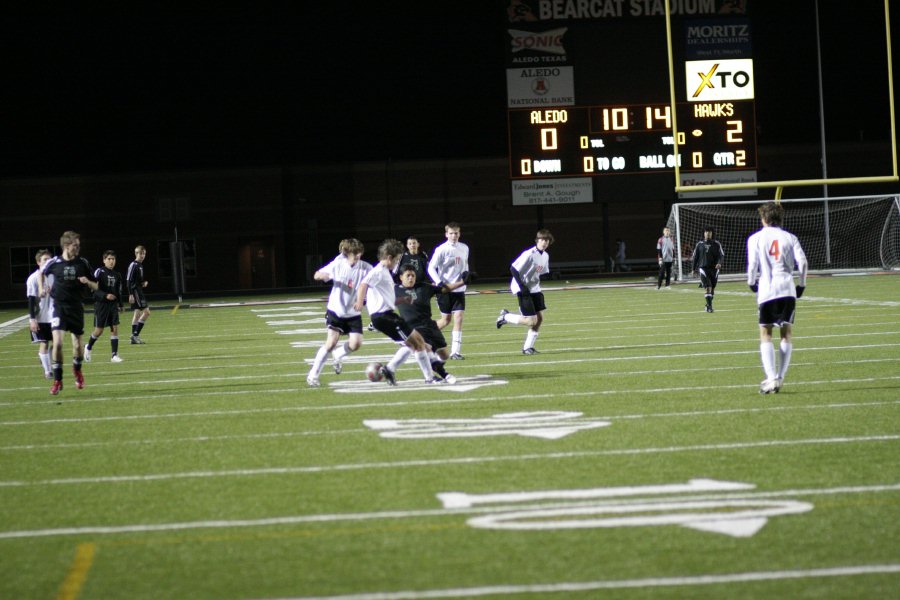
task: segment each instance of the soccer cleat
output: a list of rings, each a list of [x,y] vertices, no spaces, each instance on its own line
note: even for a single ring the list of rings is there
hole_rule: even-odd
[[[782,388],[783,383],[783,379],[779,377],[776,380],[774,392],[779,393],[781,388]]]
[[[444,379],[438,376],[434,376],[431,380],[425,381],[426,385],[440,385],[444,383]]]
[[[317,377],[309,376],[308,376],[306,380],[308,386],[311,387],[319,387],[320,385],[319,379]]]
[[[343,366],[341,361],[334,361],[333,366],[334,371],[336,375],[341,375]]]
[[[111,358],[111,362],[114,363],[119,363],[123,362],[123,360],[120,356],[116,355],[113,355]]]
[[[133,334],[130,338],[130,343],[133,345],[144,344],[143,340],[138,336]]]
[[[444,378],[444,380],[447,384],[451,385],[455,384],[457,380],[456,377],[451,374],[448,373]]]
[[[499,329],[506,324],[505,315],[509,313],[509,311],[505,309],[501,309],[499,317],[496,320],[496,327]]]
[[[91,362],[91,350],[86,348],[85,347],[84,356],[84,361],[87,362]]]
[[[761,394],[777,393],[780,389],[781,385],[781,381],[777,377],[772,379],[767,379],[761,382],[759,392]]]
[[[50,395],[58,395],[63,388],[63,384],[61,380],[54,380],[54,381],[50,389]]]
[[[538,352],[534,347],[530,347],[532,348],[523,349],[522,353],[524,354],[522,355],[532,355],[539,354],[539,350]]]
[[[393,386],[397,386],[396,378],[394,372],[390,370],[387,366],[381,366],[379,369],[384,379],[389,385]]]
[[[465,357],[463,356],[459,353],[452,353],[449,358],[452,360],[465,360]]]
[[[435,361],[431,363],[433,372],[435,375],[444,379],[448,376],[448,374],[443,364],[439,361]]]
[[[52,372],[48,371],[47,370],[44,374],[45,379],[49,380],[53,379],[53,375]]]
[[[77,389],[82,389],[85,387],[85,383],[83,374],[81,370],[77,370],[73,369],[73,372],[75,380],[75,385]]]

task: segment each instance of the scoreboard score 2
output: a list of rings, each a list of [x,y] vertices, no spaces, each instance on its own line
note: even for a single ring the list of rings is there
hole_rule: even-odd
[[[671,104],[652,104],[560,107],[549,109],[509,109],[508,121],[511,179],[655,172],[674,169],[676,159],[683,173],[756,169],[755,109],[753,100],[730,100],[713,102],[677,103],[678,157],[674,152]]]

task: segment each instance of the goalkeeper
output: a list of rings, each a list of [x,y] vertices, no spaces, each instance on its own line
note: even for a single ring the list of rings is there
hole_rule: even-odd
[[[756,292],[759,310],[760,348],[761,359],[766,378],[760,385],[760,394],[779,393],[789,366],[792,352],[792,326],[794,319],[796,299],[802,297],[805,289],[808,263],[797,237],[781,228],[784,214],[783,206],[774,202],[768,202],[758,209],[763,228],[748,238],[747,245],[748,264],[747,271],[747,281],[752,291]],[[776,369],[776,360],[771,330],[777,325],[780,329],[779,364]],[[795,271],[800,275],[796,287],[792,276]]]
[[[704,239],[697,242],[692,257],[692,272],[698,272],[701,280],[700,287],[705,287],[706,312],[710,313],[714,312],[713,301],[718,278],[724,259],[724,251],[720,243],[715,237],[715,229],[711,226],[705,226],[704,231]]]

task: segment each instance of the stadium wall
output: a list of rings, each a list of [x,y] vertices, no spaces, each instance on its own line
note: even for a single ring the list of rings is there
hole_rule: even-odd
[[[596,177],[594,203],[536,206],[512,206],[506,158],[367,162],[242,169],[141,173],[0,181],[3,215],[0,231],[0,302],[24,305],[24,282],[34,263],[14,265],[13,254],[27,248],[58,244],[60,233],[70,229],[82,233],[82,255],[96,266],[104,249],[118,252],[118,269],[124,273],[139,242],[149,249],[145,265],[152,295],[173,296],[172,279],[165,266],[166,243],[177,237],[191,244],[193,273],[186,277],[187,295],[214,294],[245,290],[286,290],[310,285],[312,272],[336,253],[339,240],[356,236],[366,244],[366,260],[374,261],[377,244],[386,237],[418,236],[426,252],[443,241],[443,225],[451,220],[461,222],[464,241],[470,245],[472,267],[482,278],[507,279],[509,262],[531,243],[536,229],[547,226],[558,239],[550,253],[554,262],[595,261],[604,265],[619,237],[626,241],[628,258],[639,259],[655,256],[655,244],[674,198],[671,175]],[[773,165],[764,178],[818,177],[816,151],[787,149],[786,159],[760,148],[761,162]],[[855,148],[849,155],[861,165],[872,164],[872,155]],[[821,188],[793,188],[784,194],[821,195]],[[844,194],[894,192],[897,186],[868,191],[844,188]],[[771,198],[774,190],[763,190],[759,197]],[[883,157],[882,145],[872,150]]]

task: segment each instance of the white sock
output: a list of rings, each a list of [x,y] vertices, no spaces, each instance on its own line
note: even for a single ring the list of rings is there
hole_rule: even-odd
[[[792,343],[782,339],[779,347],[780,363],[780,367],[778,373],[778,377],[782,379],[784,378],[788,369],[790,363],[792,352]]]
[[[413,353],[426,381],[431,381],[434,376],[428,354],[426,351],[421,351]]]
[[[38,353],[40,354],[38,355],[45,373],[51,372],[51,366],[50,357],[49,353],[45,354]]]
[[[504,316],[504,322],[511,324],[520,324],[523,317],[520,314],[508,313]]]
[[[395,373],[398,369],[407,359],[412,352],[410,348],[402,344],[390,361],[386,366],[391,371]]]
[[[775,352],[773,343],[771,342],[760,342],[760,352],[764,371],[767,379],[774,379],[777,374],[775,368]]]
[[[460,354],[462,335],[462,330],[453,330],[452,335],[451,354]]]
[[[332,357],[335,362],[340,362],[348,355],[352,352],[349,348],[349,343],[345,342],[337,347],[332,351]]]
[[[315,358],[312,366],[309,372],[309,377],[318,377],[322,370],[325,361],[329,353],[325,346],[322,346],[318,351]]]
[[[539,334],[539,332],[532,329],[529,329],[526,335],[525,342],[522,350],[526,350],[534,347],[537,338]]]

